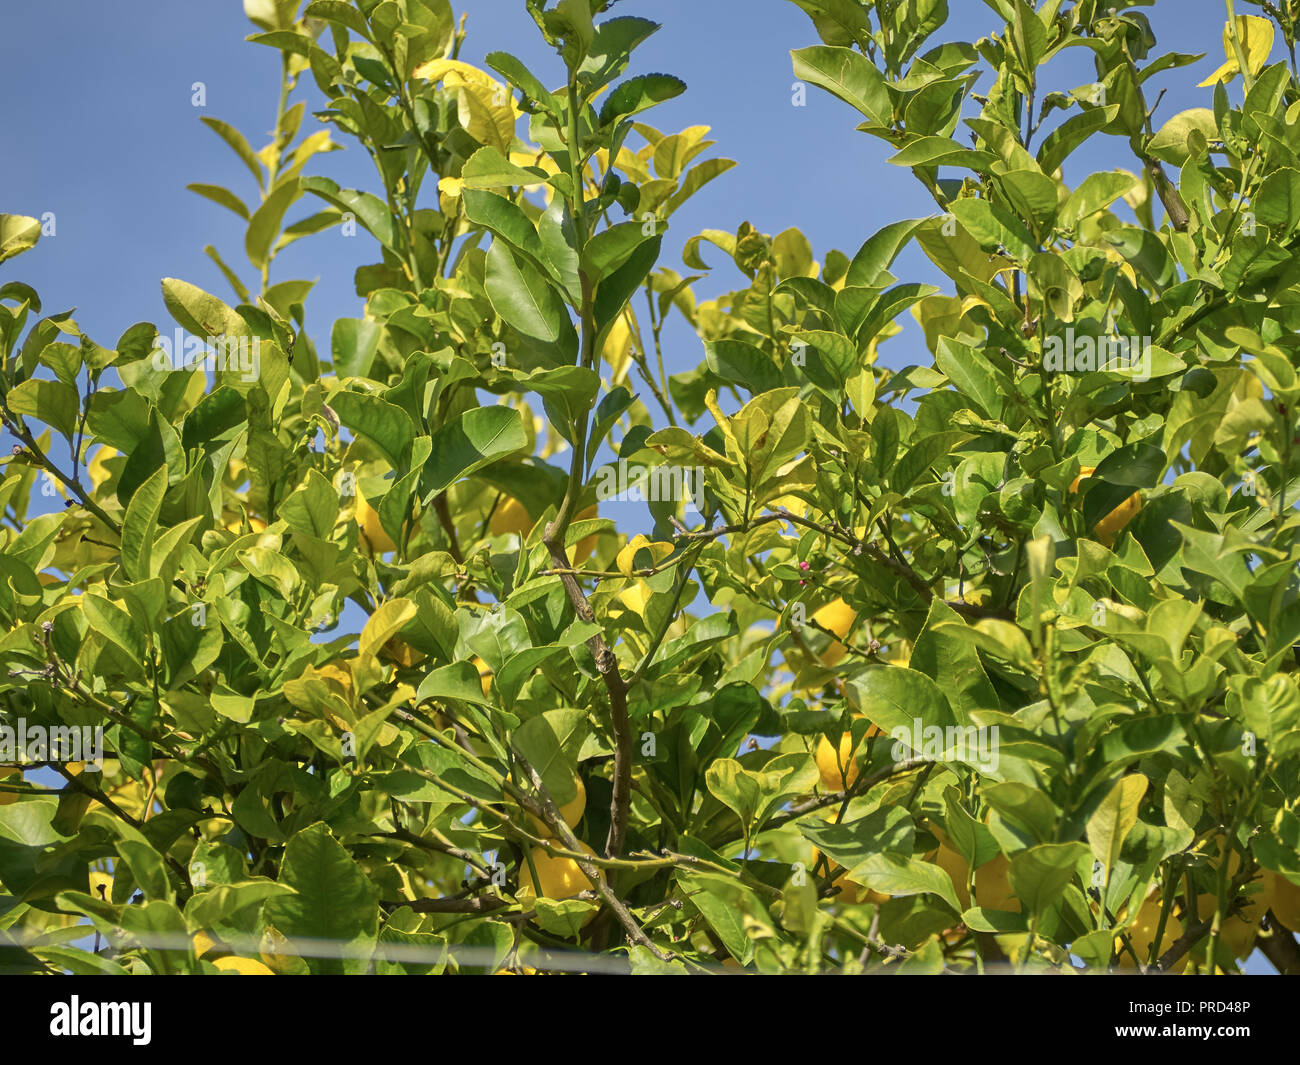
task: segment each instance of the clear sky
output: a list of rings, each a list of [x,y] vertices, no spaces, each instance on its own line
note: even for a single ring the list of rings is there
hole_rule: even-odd
[[[0,210],[37,216],[54,211],[58,235],[0,269],[0,280],[20,279],[37,287],[48,313],[76,306],[78,323],[98,342],[111,348],[125,329],[141,320],[172,327],[161,301],[159,279],[178,276],[230,300],[227,284],[202,249],[214,243],[232,265],[242,259],[242,223],[227,211],[185,190],[187,182],[215,182],[253,199],[252,176],[199,117],[211,115],[243,129],[256,149],[265,143],[274,120],[279,61],[271,49],[243,41],[252,30],[239,1],[73,0],[32,4],[9,0],[0,7],[0,87],[8,106],[0,144]],[[713,127],[714,153],[739,162],[675,215],[663,262],[682,271],[680,251],[687,238],[706,227],[733,231],[746,219],[770,235],[796,225],[809,236],[819,261],[832,246],[852,254],[870,234],[891,221],[934,213],[934,204],[908,171],[884,163],[893,148],[853,129],[861,115],[813,87],[804,108],[792,107],[790,49],[818,43],[810,20],[788,0],[620,0],[613,13],[654,17],[664,28],[637,51],[635,70],[672,72],[687,81],[688,93],[644,117],[667,132],[702,123]],[[1210,90],[1194,86],[1221,61],[1222,0],[1167,0],[1148,10],[1161,51],[1207,52],[1199,63],[1158,76],[1165,93],[1154,124],[1188,107],[1210,105]],[[300,241],[277,260],[272,279],[320,278],[307,306],[309,331],[325,348],[332,320],[362,311],[351,280],[355,266],[377,260],[376,248],[331,232]],[[521,0],[456,0],[456,10],[469,12],[464,58],[475,63],[493,49],[513,51],[549,82],[561,80],[559,60],[541,39]],[[997,18],[982,0],[949,0],[951,19],[934,39],[974,40],[998,28]],[[354,143],[347,150],[320,157],[307,172],[326,173],[344,186],[375,187],[372,165]],[[1092,80],[1091,52],[1073,48],[1046,67],[1048,88],[1070,89]],[[697,288],[703,298],[740,286],[744,278],[707,244],[704,259],[719,268]],[[1135,165],[1122,138],[1101,138],[1105,158],[1072,158],[1079,172]],[[674,333],[668,354],[670,373],[693,367],[703,355],[690,333]],[[906,252],[895,272],[907,280],[938,280],[918,250]],[[313,111],[324,105],[313,81],[305,74],[298,95]],[[892,366],[921,360],[897,342],[884,356]],[[207,107],[191,106],[193,83],[206,84]],[[291,218],[318,208],[310,196]]]
[[[0,2],[0,96],[6,103],[0,134],[0,212],[38,216],[54,212],[57,233],[0,269],[0,283],[19,279],[37,288],[47,314],[73,307],[82,330],[107,348],[132,324],[149,320],[168,333],[173,327],[159,294],[162,277],[181,277],[234,303],[224,279],[201,249],[214,243],[232,265],[242,261],[243,224],[226,210],[185,190],[188,182],[218,183],[254,200],[251,175],[199,117],[207,114],[235,125],[260,149],[274,122],[279,63],[275,51],[243,40],[253,30],[238,0],[47,0],[41,3]],[[788,0],[622,0],[612,13],[646,15],[664,27],[638,51],[632,72],[665,71],[685,79],[689,92],[643,117],[668,133],[697,123],[712,126],[713,153],[739,162],[675,215],[662,262],[678,270],[685,240],[705,227],[733,231],[743,220],[772,235],[796,225],[809,237],[819,261],[831,247],[852,254],[870,234],[892,221],[934,213],[933,202],[908,171],[885,163],[893,148],[853,129],[862,116],[813,87],[803,108],[792,107],[791,49],[819,43],[810,20]],[[1222,62],[1222,0],[1164,0],[1147,13],[1163,52],[1207,53],[1204,59],[1153,80],[1164,92],[1153,125],[1189,107],[1210,106],[1211,91],[1195,85]],[[299,241],[277,259],[271,279],[318,278],[307,305],[308,329],[325,354],[332,321],[363,311],[352,284],[355,267],[378,260],[377,248],[330,232]],[[521,0],[452,0],[455,9],[469,14],[463,59],[477,64],[488,51],[510,50],[552,84],[561,80],[559,60],[541,39]],[[982,0],[949,0],[951,20],[931,41],[975,40],[999,28],[998,18]],[[1073,185],[1088,171],[1137,166],[1122,138],[1095,138],[1067,164],[1066,180]],[[306,172],[326,174],[346,187],[375,188],[372,165],[353,142],[342,140],[348,150],[319,157]],[[1094,80],[1090,52],[1075,48],[1045,67],[1045,91],[1071,89]],[[701,299],[741,286],[745,279],[707,244],[704,259],[720,268],[696,287]],[[691,332],[677,330],[666,353],[669,373],[695,367],[704,353]],[[911,330],[883,350],[889,365],[928,361]],[[893,271],[908,280],[939,281],[919,252],[910,250]],[[296,98],[308,101],[307,133],[314,128],[310,112],[325,105],[311,77],[304,74]],[[206,108],[191,106],[194,82],[206,86]],[[310,196],[289,217],[298,218],[319,208]],[[1283,57],[1280,39],[1271,59]],[[1240,79],[1229,90],[1239,99]]]

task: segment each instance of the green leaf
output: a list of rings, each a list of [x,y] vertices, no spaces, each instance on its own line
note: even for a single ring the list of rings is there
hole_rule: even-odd
[[[1128,193],[1137,183],[1133,175],[1122,171],[1105,171],[1089,175],[1071,194],[1060,211],[1059,222],[1062,227],[1071,228],[1083,219],[1110,206],[1112,202]]]
[[[1146,149],[1151,156],[1180,167],[1186,162],[1190,153],[1189,138],[1195,131],[1208,142],[1218,140],[1219,136],[1216,119],[1213,111],[1206,108],[1191,108],[1171,117],[1154,135],[1147,143]]]
[[[546,173],[538,168],[525,169],[512,163],[494,146],[484,146],[475,152],[464,164],[461,175],[464,190],[478,190],[533,186],[545,183],[547,179]]]
[[[914,847],[915,830],[911,816],[906,810],[896,806],[886,806],[853,821],[837,824],[812,821],[799,821],[800,832],[836,863],[847,869],[853,868],[873,855],[884,853],[910,855]]]
[[[660,28],[659,24],[647,19],[631,16],[624,16],[606,20],[596,27],[586,56],[577,72],[587,92],[593,92],[607,84],[626,69],[631,52]]]
[[[1300,222],[1300,171],[1290,168],[1281,168],[1267,175],[1253,199],[1253,207],[1257,221],[1267,226],[1274,237],[1280,239],[1288,237]]]
[[[232,884],[220,884],[192,896],[184,911],[187,926],[194,931],[209,929],[226,922],[234,915],[252,906],[260,905],[268,899],[293,894],[293,888],[287,884],[265,879],[256,879]]]
[[[573,331],[563,298],[549,280],[536,268],[525,269],[506,241],[499,238],[494,239],[488,253],[485,287],[493,308],[502,319],[523,335],[554,344]]]
[[[152,576],[150,560],[152,548],[157,536],[157,524],[168,482],[168,470],[165,464],[144,482],[131,498],[122,524],[122,565],[129,579],[139,581]]]
[[[404,409],[371,394],[344,390],[336,393],[330,399],[330,404],[342,424],[372,440],[381,451],[394,470],[402,470],[417,429]]]
[[[709,370],[724,381],[744,388],[752,394],[756,395],[781,386],[782,382],[780,371],[767,353],[745,341],[733,339],[705,341],[706,364]]]
[[[892,106],[884,78],[867,56],[846,47],[830,46],[814,46],[791,52],[795,76],[826,90],[854,107],[880,126],[888,125],[892,116]]]
[[[219,135],[236,154],[254,176],[259,188],[263,188],[265,181],[265,172],[255,153],[242,133],[231,125],[211,116],[200,116],[201,121]]]
[[[247,322],[234,310],[218,298],[187,282],[172,278],[164,278],[162,282],[163,299],[168,310],[179,324],[193,336],[204,339],[220,337],[237,338],[251,336]],[[173,363],[180,362],[182,352],[172,352]]]
[[[880,275],[889,269],[896,258],[918,227],[925,223],[926,219],[910,219],[890,224],[881,229],[864,243],[852,260],[844,280],[845,287],[881,287]]]
[[[618,120],[638,113],[681,94],[686,88],[686,84],[678,78],[664,74],[648,74],[627,80],[614,89],[601,108],[599,122],[602,127],[608,127]]]
[[[1057,902],[1067,887],[1075,878],[1080,861],[1088,856],[1088,848],[1080,842],[1065,843],[1044,843],[1019,853],[1011,859],[1010,880],[1014,893],[1031,913],[1041,914]]]
[[[872,890],[894,896],[909,896],[923,894],[932,894],[943,900],[956,914],[963,912],[956,895],[952,879],[947,872],[938,866],[910,856],[895,854],[874,854],[849,870],[849,875],[853,882],[862,884]]]
[[[934,680],[910,668],[895,666],[871,666],[845,684],[846,696],[850,704],[881,729],[892,734],[897,730],[910,737],[917,722],[924,728],[934,726],[945,728],[956,723],[947,700]]]
[[[421,683],[417,691],[417,701],[422,702],[428,699],[461,701],[486,706],[491,705],[491,701],[483,694],[480,675],[474,665],[467,661],[454,663],[431,671]]]
[[[76,433],[80,409],[80,398],[76,388],[71,384],[61,381],[33,378],[22,382],[10,390],[7,399],[8,405],[14,413],[36,418],[50,425],[70,442]]]
[[[245,238],[245,249],[251,263],[260,270],[269,264],[271,257],[271,246],[280,232],[286,211],[300,197],[300,184],[296,178],[279,184],[251,216]]]
[[[300,179],[300,187],[305,191],[313,193],[340,210],[352,214],[385,248],[394,249],[395,239],[394,222],[385,203],[372,194],[357,190],[342,189],[331,179],[315,176]]]
[[[221,186],[199,183],[190,183],[186,188],[230,210],[247,221],[252,217],[248,208],[238,196]]]
[[[983,353],[961,342],[948,337],[940,337],[935,356],[936,364],[963,396],[975,402],[979,413],[990,419],[999,420],[1002,416],[1004,398],[1014,387],[991,363]]]
[[[303,11],[303,17],[317,18],[332,22],[351,30],[364,39],[370,39],[369,30],[363,18],[353,5],[345,0],[312,0]]]
[[[41,225],[39,220],[27,216],[4,214],[0,214],[0,262],[16,256],[35,246],[41,235]]]
[[[527,441],[520,412],[504,406],[489,406],[468,411],[440,429],[433,436],[431,457],[422,486],[426,502],[455,482],[487,465],[526,447]]]
[[[1123,777],[1115,783],[1088,819],[1086,829],[1087,839],[1095,860],[1105,868],[1108,877],[1118,860],[1124,841],[1137,822],[1140,806],[1149,784],[1147,778],[1138,772]]]
[[[566,740],[575,723],[585,729],[585,719],[580,713],[576,719],[570,711],[548,711],[524,721],[512,736],[512,745],[541,777],[545,787],[555,804],[563,805],[572,801],[576,796],[576,768],[573,758],[566,750]],[[531,785],[525,783],[525,790],[531,792]]]
[[[603,279],[597,288],[594,304],[595,319],[597,327],[597,346],[602,342],[606,333],[633,294],[639,289],[657,260],[662,242],[662,236],[656,236],[639,244],[623,265]]]
[[[560,108],[559,103],[540,81],[519,59],[509,53],[494,50],[485,56],[485,63],[503,77],[509,83],[523,92],[525,96],[539,103],[552,115],[558,115]]]
[[[349,949],[358,956],[341,958],[310,958],[307,963],[313,972],[332,975],[365,972],[370,947],[378,930],[378,891],[348,852],[321,822],[295,833],[285,845],[279,880],[297,893],[268,899],[265,910],[266,920],[289,939],[330,940],[337,947]]]

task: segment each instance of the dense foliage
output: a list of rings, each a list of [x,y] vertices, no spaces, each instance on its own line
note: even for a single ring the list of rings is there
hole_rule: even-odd
[[[209,247],[234,292],[233,305],[175,278],[161,286],[175,324],[140,323],[105,348],[20,282],[0,277],[0,412],[16,446],[2,473],[0,723],[16,734],[103,728],[103,758],[0,750],[0,965],[9,971],[430,973],[632,966],[639,971],[978,970],[990,966],[1235,970],[1257,944],[1280,970],[1295,969],[1300,918],[1300,582],[1297,573],[1300,138],[1294,3],[1228,19],[1224,64],[1204,85],[1205,104],[1153,124],[1159,84],[1202,57],[1158,53],[1148,19],[1124,0],[988,0],[991,33],[974,44],[944,40],[945,0],[798,0],[820,42],[793,51],[794,77],[842,99],[935,199],[933,216],[890,223],[850,255],[752,227],[668,238],[674,211],[734,164],[711,154],[704,125],[662,134],[644,114],[685,87],[671,74],[626,75],[631,52],[658,27],[603,0],[525,1],[558,63],[544,74],[499,51],[480,69],[458,59],[465,30],[442,0],[245,0],[246,11],[284,72],[273,140],[259,151],[222,121],[203,119],[248,166],[252,199],[215,185],[192,186],[241,220],[246,266]],[[270,279],[277,252],[342,232],[379,253],[355,272],[364,314],[332,323],[328,354],[309,338],[309,281]],[[345,143],[374,160],[370,190],[307,174]],[[1040,68],[1068,47],[1092,52],[1095,83],[1052,89]],[[698,367],[668,376],[663,335],[686,326],[700,338]],[[733,260],[749,285],[709,300],[695,293],[720,255]],[[36,219],[1,216],[0,261],[37,245]],[[890,270],[914,243],[945,278],[943,286],[901,281]],[[1089,173],[1084,158],[1104,138],[1127,139],[1133,167]],[[304,77],[328,102],[305,131]],[[1269,64],[1276,25],[1293,58]]]

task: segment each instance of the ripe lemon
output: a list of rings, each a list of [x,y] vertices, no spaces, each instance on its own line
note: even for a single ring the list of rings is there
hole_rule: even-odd
[[[857,618],[857,613],[842,600],[837,598],[814,612],[811,617],[811,621],[822,628],[831,632],[842,639],[847,636]],[[819,659],[824,666],[833,667],[841,661],[847,653],[847,648],[840,642],[834,641],[820,654]]]
[[[356,497],[355,510],[355,519],[372,553],[379,554],[395,551],[397,546],[380,523],[379,514],[358,490]]]
[[[592,881],[584,874],[576,861],[570,858],[550,855],[544,848],[536,847],[531,852],[532,867],[536,872],[536,882],[527,862],[521,865],[519,872],[519,888],[516,894],[522,905],[528,905],[526,899],[541,897],[549,899],[565,899],[594,887]],[[585,844],[581,844],[581,851],[595,858],[595,853]]]
[[[638,579],[637,581],[618,594],[618,600],[635,615],[643,617],[646,605],[652,593],[646,581],[642,579]]]
[[[1263,910],[1260,905],[1261,895],[1250,895],[1248,904],[1237,913],[1225,919],[1220,928],[1220,939],[1236,959],[1244,959],[1252,953],[1258,930],[1258,922]],[[1217,906],[1217,895],[1207,893],[1197,896],[1197,920],[1206,920],[1213,917]]]
[[[823,786],[829,791],[846,791],[855,783],[860,773],[860,767],[853,759],[854,746],[852,732],[844,732],[841,737],[837,749],[824,735],[820,737],[815,754],[815,758]],[[871,724],[863,738],[864,742],[880,733],[880,728]],[[860,714],[854,717],[862,718]]]
[[[489,666],[478,656],[472,656],[471,661],[477,669],[480,676],[481,686],[482,691],[485,698],[490,698],[491,686],[493,676],[493,672]]]
[[[879,904],[889,900],[891,896],[877,892],[850,878],[849,871],[828,859],[828,865],[832,878],[832,887],[838,889],[837,900],[853,903],[868,903]],[[815,868],[821,857],[820,851],[814,847],[810,869]]]
[[[575,797],[565,804],[558,806],[558,811],[564,821],[570,828],[574,828],[582,818],[585,808],[587,795],[584,783],[580,777],[575,777],[576,792]],[[549,838],[552,834],[548,826],[534,817],[530,814],[528,818],[540,835]]]
[[[248,528],[253,532],[261,532],[266,530],[267,526],[266,522],[256,516],[248,515]],[[230,521],[226,522],[225,529],[230,532],[237,534],[241,534],[245,532],[242,519],[238,517],[233,517]]]
[[[999,854],[976,869],[975,876],[976,905],[983,908],[1015,912],[1021,911],[1020,903],[1012,891],[1009,876],[1010,861],[1005,855]],[[932,861],[946,871],[952,880],[958,900],[964,909],[970,906],[968,882],[969,878],[969,865],[961,854],[948,846],[946,842],[941,844]]]
[[[276,975],[273,971],[261,962],[253,959],[230,956],[215,959],[212,963],[215,967],[223,971],[244,975]]]
[[[10,782],[15,783],[20,782],[22,778],[20,768],[12,766],[0,766],[0,782],[15,775],[19,776],[17,781]],[[17,802],[19,797],[16,792],[0,791],[0,806],[4,806],[13,804]]]
[[[213,950],[217,945],[217,941],[205,931],[199,931],[194,934],[192,938],[192,946],[196,958],[201,958],[206,954]]]
[[[417,665],[428,656],[417,650],[399,638],[393,638],[385,647],[384,652],[390,660],[399,666],[407,668]]]
[[[1158,926],[1163,904],[1158,894],[1152,893],[1146,900],[1139,911],[1135,923],[1126,931],[1131,945],[1143,965],[1147,963]],[[1181,921],[1171,910],[1159,948],[1162,953],[1166,951],[1182,936],[1184,929]],[[1137,966],[1132,956],[1123,946],[1123,942],[1117,935],[1114,945],[1117,952],[1119,968],[1136,970]],[[1180,973],[1186,966],[1189,959],[1185,953],[1174,965],[1171,971]],[[1124,910],[1118,916],[1123,920]]]
[[[89,876],[89,895],[104,901],[111,901],[113,878],[111,874],[100,871],[90,871]]]
[[[1300,887],[1285,877],[1270,870],[1264,870],[1266,904],[1275,917],[1284,927],[1293,932],[1300,931]]]
[[[514,497],[506,497],[505,501],[495,509],[489,524],[489,530],[492,535],[514,534],[523,539],[533,528],[535,520],[525,507]],[[581,540],[571,548],[570,560],[575,567],[585,561],[594,553],[598,537],[594,534]],[[598,515],[597,507],[593,505],[576,514],[574,521],[594,520]]]
[[[1119,534],[1137,514],[1143,508],[1140,493],[1136,492],[1096,523],[1093,530],[1101,543],[1108,547],[1112,547]],[[1096,467],[1083,467],[1069,488],[1070,493],[1076,493],[1081,482],[1095,472]]]

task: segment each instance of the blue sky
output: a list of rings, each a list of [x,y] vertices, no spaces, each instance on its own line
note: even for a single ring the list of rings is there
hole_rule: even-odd
[[[37,216],[54,211],[58,234],[0,272],[36,286],[49,313],[76,305],[78,322],[96,341],[111,347],[126,328],[140,320],[171,327],[158,289],[161,277],[181,277],[229,300],[227,284],[201,249],[214,243],[231,264],[242,259],[242,224],[228,212],[186,190],[190,181],[223,184],[249,199],[252,175],[198,118],[206,114],[236,125],[259,148],[273,124],[279,62],[273,50],[243,41],[252,28],[237,0],[184,3],[64,0],[58,4],[8,4],[0,18],[0,66],[8,106],[0,157],[0,210]],[[889,221],[934,213],[933,203],[908,171],[885,164],[891,147],[853,129],[861,116],[818,89],[809,89],[807,107],[792,107],[790,49],[818,43],[810,20],[787,0],[621,0],[614,12],[650,16],[664,25],[636,54],[636,70],[672,72],[688,82],[687,94],[645,116],[667,132],[696,124],[711,125],[715,152],[740,164],[706,188],[675,216],[663,261],[679,269],[682,244],[704,227],[732,231],[746,219],[770,235],[796,225],[810,238],[819,261],[832,246],[850,253]],[[1189,106],[1208,106],[1211,91],[1194,85],[1219,63],[1224,10],[1220,0],[1177,0],[1149,10],[1162,51],[1208,52],[1200,63],[1161,75],[1156,84],[1166,90],[1155,124]],[[361,313],[351,280],[356,265],[376,260],[375,249],[330,233],[303,240],[278,258],[272,279],[320,278],[308,305],[308,332],[324,340],[334,319]],[[549,81],[559,80],[559,61],[541,39],[519,0],[461,0],[454,7],[469,14],[464,58],[474,63],[497,48],[514,52]],[[997,18],[981,0],[950,0],[951,22],[935,39],[975,40],[997,28]],[[375,187],[372,165],[354,144],[319,159],[308,172],[326,173],[345,186]],[[1090,52],[1074,48],[1045,68],[1049,87],[1066,90],[1092,80]],[[1134,165],[1122,138],[1094,138],[1096,157],[1072,159],[1079,171]],[[706,298],[744,282],[720,251],[705,245],[705,259],[719,268],[697,288]],[[696,365],[703,353],[685,331],[674,335],[668,355],[670,373]],[[904,254],[895,272],[908,279],[935,280],[927,261],[914,249]],[[306,75],[297,96],[316,111],[324,102]],[[894,349],[885,355],[891,365],[917,361],[918,353]],[[206,84],[207,107],[191,106],[192,84]],[[290,217],[316,209],[313,200]]]
[[[54,211],[58,234],[0,269],[0,283],[20,279],[39,290],[47,314],[76,306],[81,329],[108,348],[134,323],[150,320],[168,334],[174,326],[161,303],[160,278],[180,277],[231,301],[229,288],[202,248],[214,243],[231,264],[242,261],[242,224],[225,210],[185,190],[190,181],[225,185],[247,199],[253,195],[251,174],[199,119],[205,114],[232,123],[261,148],[273,123],[279,64],[275,52],[243,40],[252,30],[238,1],[104,0],[10,3],[0,11],[0,88],[8,106],[0,136],[0,211],[37,216]],[[796,225],[809,237],[819,261],[833,246],[851,255],[872,233],[892,221],[934,213],[934,204],[910,173],[885,163],[893,148],[853,129],[861,117],[832,97],[810,87],[805,108],[792,107],[791,49],[819,43],[808,17],[787,0],[622,0],[613,13],[647,15],[664,27],[637,52],[634,70],[672,72],[688,82],[688,93],[644,117],[668,133],[696,123],[712,126],[713,153],[739,162],[675,215],[662,262],[681,271],[680,248],[704,227],[733,231],[745,220],[771,235]],[[1152,121],[1156,127],[1182,109],[1210,105],[1211,91],[1195,85],[1222,61],[1220,38],[1226,14],[1221,0],[1169,0],[1146,10],[1156,31],[1159,50],[1207,54],[1198,63],[1157,76],[1153,85],[1167,90]],[[377,260],[376,249],[330,232],[300,241],[277,259],[272,279],[318,278],[307,306],[308,328],[324,352],[332,321],[362,313],[352,284],[355,267]],[[559,61],[541,39],[520,0],[457,0],[455,10],[469,12],[464,59],[477,64],[489,50],[513,51],[548,82],[560,81]],[[951,21],[932,41],[976,39],[998,28],[997,16],[980,0],[949,0]],[[1122,138],[1095,138],[1066,165],[1071,185],[1091,170],[1137,166]],[[343,151],[320,157],[307,172],[327,174],[344,186],[376,187],[371,163],[353,142]],[[1044,90],[1067,90],[1093,80],[1091,53],[1075,48],[1046,67]],[[707,244],[703,256],[718,268],[696,288],[701,299],[741,286],[745,279]],[[667,361],[670,374],[695,366],[704,354],[692,333],[670,333]],[[890,366],[926,360],[913,329],[884,349]],[[916,249],[906,251],[893,271],[904,279],[940,280]],[[310,113],[325,104],[307,75],[296,97],[309,103],[304,132],[315,129]],[[206,108],[190,104],[195,81],[206,84]],[[294,211],[295,218],[317,208],[312,200]],[[1240,80],[1229,91],[1239,100]]]

